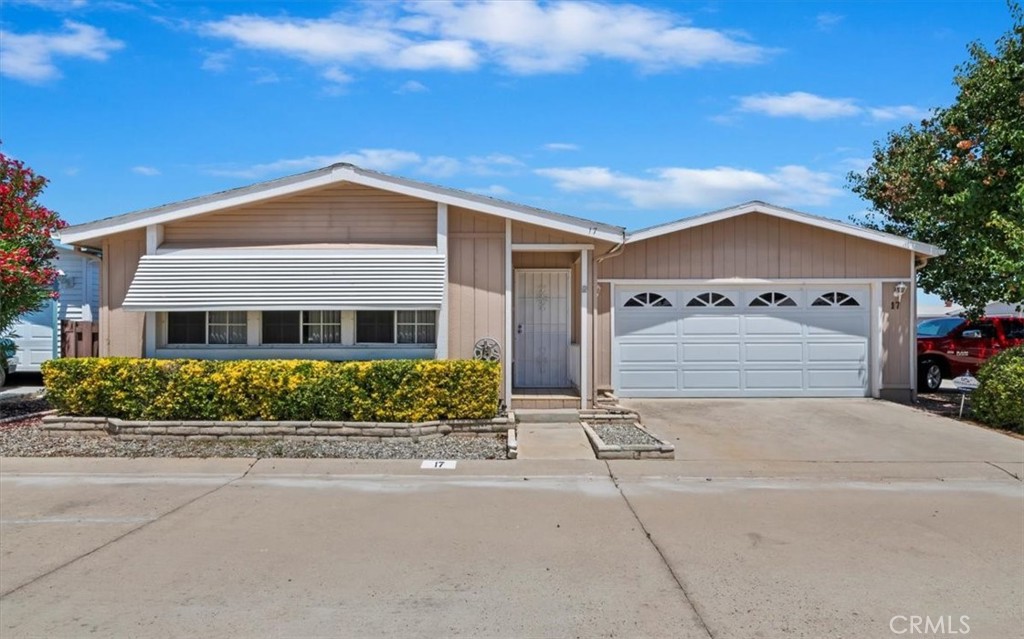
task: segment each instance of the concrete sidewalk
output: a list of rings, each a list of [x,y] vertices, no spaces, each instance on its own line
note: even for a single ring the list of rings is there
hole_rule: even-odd
[[[1013,637],[1024,623],[1024,559],[1018,549],[1024,534],[1024,484],[989,464],[827,464],[774,462],[717,467],[701,461],[460,461],[455,470],[421,470],[418,461],[248,460],[2,459],[0,463],[0,634],[5,637],[136,636],[480,636],[773,637],[777,636],[886,637],[897,615],[968,615],[972,636]]]

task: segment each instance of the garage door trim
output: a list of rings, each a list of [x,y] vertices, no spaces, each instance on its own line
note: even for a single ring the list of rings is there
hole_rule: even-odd
[[[812,306],[819,294],[832,291],[847,292],[856,291],[860,306],[856,321],[859,325],[854,332],[846,334],[855,341],[857,336],[863,338],[860,343],[866,345],[866,395],[878,398],[881,387],[882,338],[881,333],[881,294],[883,282],[906,281],[899,278],[858,279],[801,279],[663,280],[629,280],[603,279],[598,281],[610,287],[609,347],[611,380],[617,391],[621,393],[620,342],[618,338],[619,322],[617,315],[622,309],[623,295],[649,291],[664,296],[671,301],[672,308],[649,308],[647,312],[676,314],[681,322],[686,312],[678,307],[687,303],[688,297],[707,291],[731,290],[740,294],[733,307],[714,308],[701,307],[701,313],[732,315],[744,322],[747,315],[770,310],[773,317],[788,311],[806,316],[813,311],[832,314],[850,312],[850,307],[834,307]],[[757,307],[751,308],[747,305],[755,296],[768,292],[792,293],[795,289],[801,296],[797,306],[793,309]],[[798,342],[805,351],[803,366],[806,371],[815,369],[806,350],[812,342],[806,334],[807,322],[803,319],[804,333]],[[789,393],[772,394],[768,392],[723,394],[710,391],[706,396],[785,396]],[[739,364],[738,374],[756,370],[758,366],[748,363]],[[804,393],[811,387],[810,379],[805,376],[803,382]],[[696,390],[686,396],[700,397],[705,394]],[[745,338],[737,336],[735,344],[744,344]],[[677,365],[676,369],[681,376],[685,369]],[[683,345],[682,339],[677,337],[679,347]],[[827,390],[818,396],[828,396]],[[686,367],[696,370],[699,366]]]

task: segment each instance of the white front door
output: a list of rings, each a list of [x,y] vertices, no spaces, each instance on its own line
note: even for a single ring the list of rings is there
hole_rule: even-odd
[[[517,387],[560,388],[569,386],[568,357],[570,338],[570,270],[527,269],[515,271],[514,327],[514,382]]]

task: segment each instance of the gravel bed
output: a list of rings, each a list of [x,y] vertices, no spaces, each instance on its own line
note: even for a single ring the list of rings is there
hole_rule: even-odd
[[[229,457],[261,457],[377,459],[506,459],[506,435],[471,437],[451,435],[419,442],[374,442],[269,440],[218,442],[120,441],[110,437],[89,437],[48,435],[39,428],[40,419],[34,419],[0,425],[0,456],[13,457]]]
[[[644,431],[630,424],[597,424],[591,426],[594,430],[603,441],[607,444],[616,446],[639,445],[645,445],[660,446],[660,442],[656,439]]]
[[[8,399],[0,400],[0,419],[4,419],[46,411],[52,408],[46,399],[30,395],[26,395]]]

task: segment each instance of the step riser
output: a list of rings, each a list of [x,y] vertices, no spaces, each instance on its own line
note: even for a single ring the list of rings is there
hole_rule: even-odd
[[[579,411],[575,409],[520,409],[514,411],[516,417],[516,421],[520,423],[561,423],[574,422],[578,421]]]

